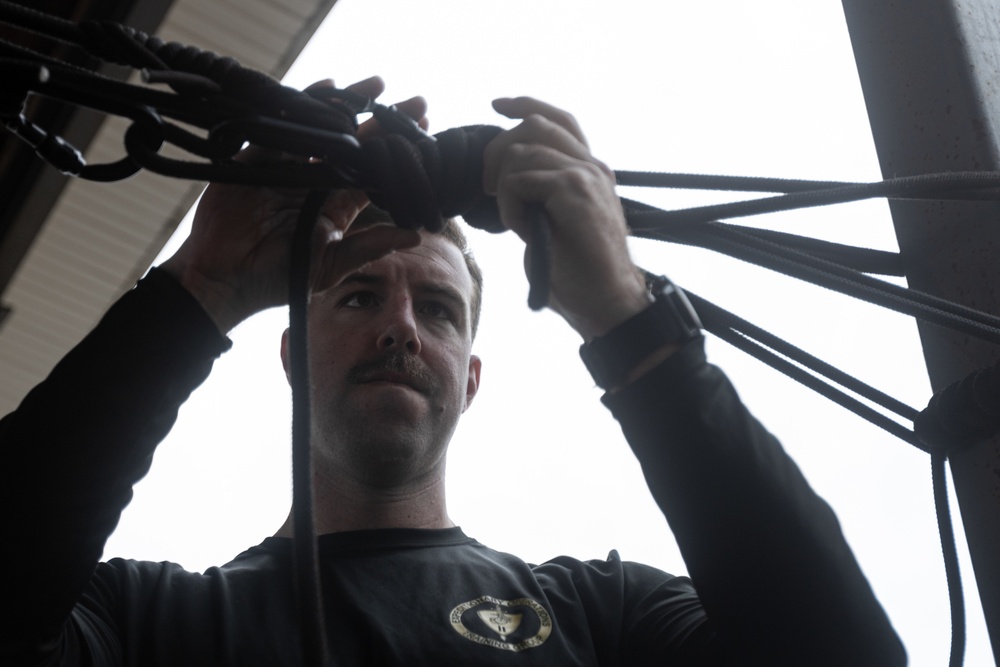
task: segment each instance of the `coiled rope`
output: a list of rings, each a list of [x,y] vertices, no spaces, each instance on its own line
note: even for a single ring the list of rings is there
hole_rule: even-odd
[[[331,188],[360,187],[402,227],[440,231],[444,218],[461,216],[474,226],[494,233],[504,231],[494,201],[481,192],[483,148],[501,129],[490,126],[455,127],[430,138],[408,116],[341,89],[299,92],[225,57],[177,43],[170,43],[113,22],[74,23],[0,0],[0,21],[80,48],[102,60],[142,70],[146,83],[167,85],[170,91],[120,82],[0,39],[0,63],[9,77],[0,96],[0,116],[9,130],[30,144],[40,156],[62,172],[97,181],[117,181],[145,169],[168,176],[224,183],[310,189],[294,240],[289,300],[294,407],[293,432],[295,563],[305,665],[328,665],[312,514],[305,306],[308,293],[308,238],[325,195]],[[883,281],[872,275],[903,276],[900,255],[726,223],[720,220],[879,197],[922,199],[1000,199],[1000,172],[965,172],[923,175],[871,183],[857,183],[617,171],[620,185],[778,193],[770,197],[665,212],[629,199],[622,202],[632,235],[703,247],[989,341],[1000,343],[1000,318]],[[1000,431],[1000,371],[991,368],[939,393],[919,412],[704,299],[688,293],[707,330],[931,455],[935,495],[951,600],[953,623],[951,665],[961,664],[964,647],[964,614],[957,561],[944,486],[944,462],[949,452]],[[34,93],[131,119],[124,141],[126,155],[113,163],[89,165],[71,144],[31,122],[24,114],[25,100]],[[530,306],[541,309],[548,298],[548,226],[542,208],[531,209],[533,235]],[[301,161],[246,164],[233,159],[245,143],[299,156]],[[356,115],[372,111],[387,134],[359,141]],[[176,145],[201,160],[181,160],[160,154],[164,144]],[[855,398],[852,393],[915,425],[913,430]],[[202,129],[201,135],[181,125]]]

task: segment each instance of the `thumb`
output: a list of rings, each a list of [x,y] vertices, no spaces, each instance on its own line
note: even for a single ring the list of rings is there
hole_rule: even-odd
[[[342,241],[327,244],[323,250],[313,285],[314,291],[321,291],[333,287],[354,271],[395,251],[417,246],[421,240],[420,232],[409,230],[385,224],[377,224],[347,234]]]
[[[361,211],[369,205],[369,199],[363,191],[355,189],[341,189],[332,191],[322,206],[319,218],[319,226],[324,227],[327,233],[336,230],[344,234]]]

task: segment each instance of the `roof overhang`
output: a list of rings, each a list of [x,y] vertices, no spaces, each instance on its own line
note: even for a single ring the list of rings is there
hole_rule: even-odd
[[[106,309],[143,274],[198,196],[205,185],[144,173],[111,185],[68,178],[40,160],[27,146],[6,133],[0,136],[0,286],[0,415],[14,408],[29,389],[46,376],[56,362],[92,328]],[[53,0],[30,7],[77,21],[94,18],[116,20],[168,41],[175,41],[236,58],[243,64],[281,78],[334,5],[335,0],[247,0],[238,3],[197,0]],[[83,150],[88,163],[110,162],[121,157],[125,121],[34,97],[28,111],[33,120]],[[66,47],[29,37],[35,46],[62,53]],[[123,79],[129,72],[105,72]],[[0,32],[0,38],[10,39],[11,31]]]

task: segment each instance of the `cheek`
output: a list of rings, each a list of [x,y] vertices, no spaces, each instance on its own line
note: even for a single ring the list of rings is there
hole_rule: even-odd
[[[356,323],[346,323],[332,317],[321,309],[317,308],[309,313],[308,330],[308,341],[311,357],[334,358],[343,354],[353,341],[356,346],[362,334]]]
[[[449,358],[447,365],[448,370],[447,375],[448,390],[450,394],[463,397],[463,403],[465,394],[466,394],[469,374],[468,363],[468,359],[464,357],[460,359]]]
[[[313,384],[328,383],[339,372],[346,372],[351,358],[348,346],[342,341],[332,340],[329,336],[313,335],[309,341],[309,359],[311,379]]]

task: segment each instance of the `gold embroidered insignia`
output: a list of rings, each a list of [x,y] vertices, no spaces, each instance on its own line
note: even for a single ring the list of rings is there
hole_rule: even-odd
[[[552,621],[548,612],[538,603],[528,598],[504,600],[488,596],[483,596],[456,606],[450,613],[451,626],[463,637],[480,644],[516,652],[540,646],[552,632]]]

